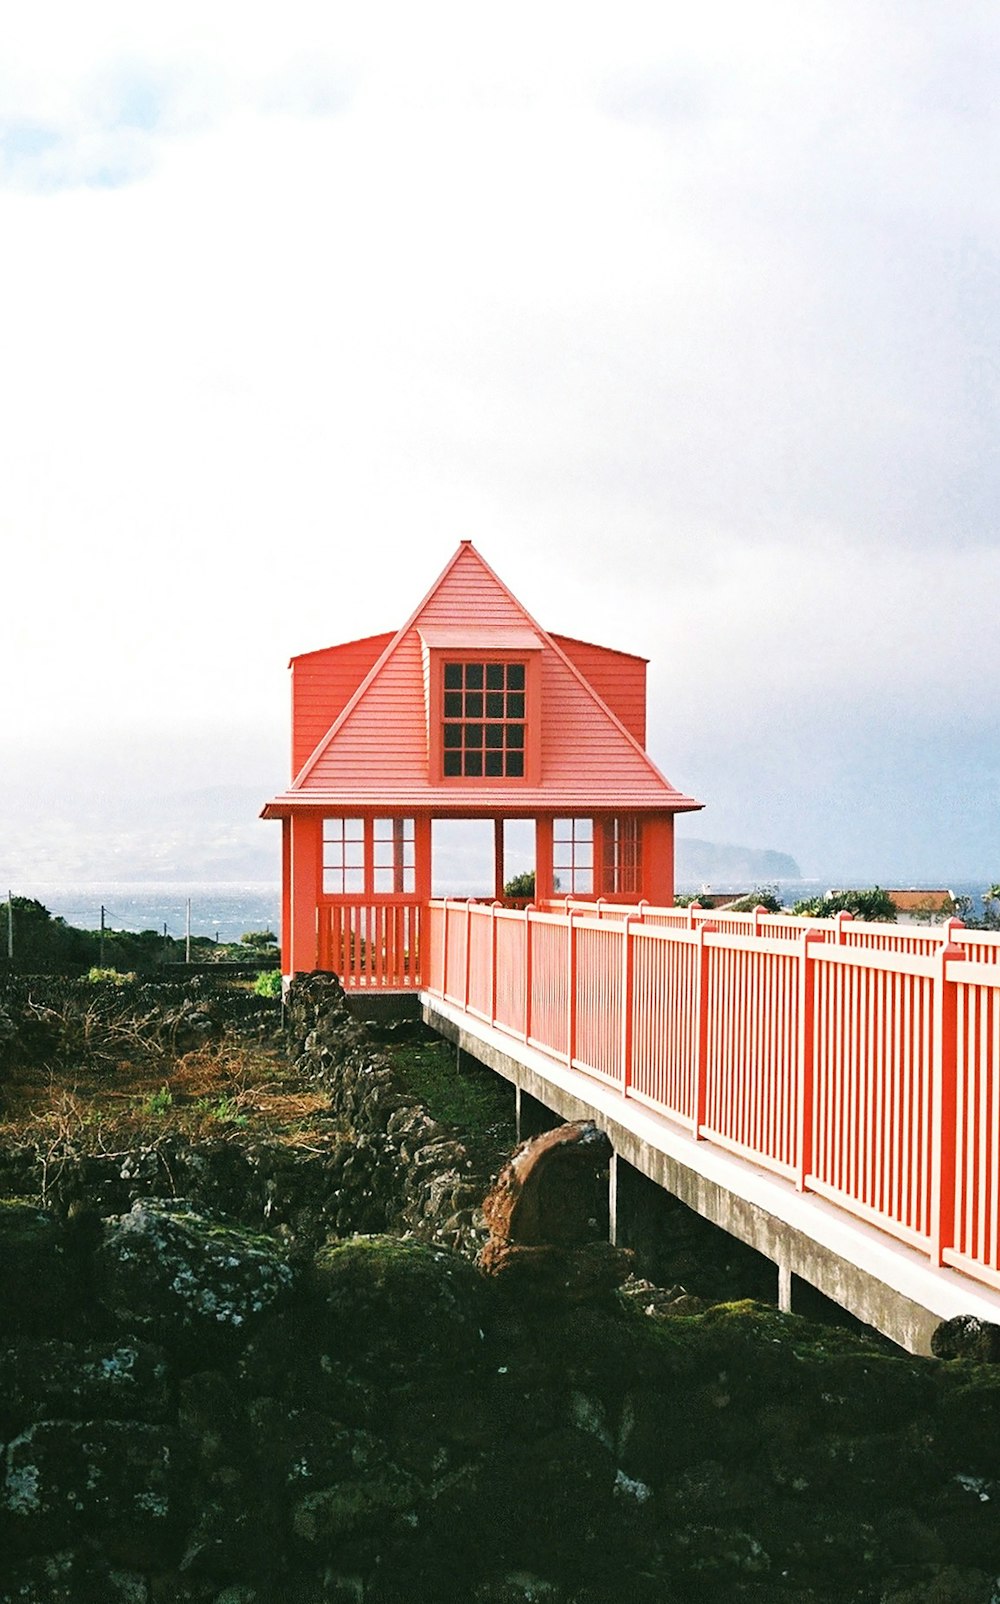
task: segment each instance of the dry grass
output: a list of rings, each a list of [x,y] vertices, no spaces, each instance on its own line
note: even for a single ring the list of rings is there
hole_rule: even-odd
[[[319,1131],[330,1134],[329,1099],[324,1093],[303,1087],[278,1049],[229,1039],[174,1057],[162,1053],[140,1054],[136,1059],[118,1059],[110,1070],[106,1062],[73,1070],[21,1069],[4,1080],[0,1142],[35,1142],[44,1152],[117,1153],[176,1134],[218,1139],[252,1136],[279,1138],[301,1146]]]

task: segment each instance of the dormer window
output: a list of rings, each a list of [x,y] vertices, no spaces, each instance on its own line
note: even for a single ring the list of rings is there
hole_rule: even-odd
[[[526,739],[526,667],[524,661],[444,661],[443,670],[442,770],[444,777],[524,778]]]
[[[541,638],[531,629],[471,625],[461,632],[426,625],[420,629],[428,700],[428,748],[431,782],[471,790],[477,785],[538,785],[541,771]]]

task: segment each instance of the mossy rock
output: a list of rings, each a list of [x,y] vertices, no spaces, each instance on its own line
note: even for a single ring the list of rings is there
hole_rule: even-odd
[[[108,1556],[123,1564],[160,1563],[184,1506],[188,1477],[178,1435],[168,1428],[129,1421],[40,1421],[9,1442],[0,1505],[13,1546],[42,1551],[78,1537],[100,1533]]]
[[[935,1408],[927,1424],[932,1435],[936,1454],[955,1471],[994,1478],[1000,1477],[1000,1367],[953,1360],[945,1365],[927,1367],[935,1371]]]
[[[119,1319],[141,1330],[150,1330],[199,1353],[244,1340],[249,1330],[292,1299],[296,1279],[294,1270],[273,1240],[194,1211],[181,1200],[139,1199],[130,1212],[108,1223],[98,1254],[104,1297]]]
[[[491,1303],[490,1290],[475,1268],[454,1251],[406,1239],[377,1235],[356,1237],[321,1248],[314,1263],[314,1292],[322,1300],[331,1346],[352,1368],[426,1372],[427,1368],[467,1369],[478,1364]]]

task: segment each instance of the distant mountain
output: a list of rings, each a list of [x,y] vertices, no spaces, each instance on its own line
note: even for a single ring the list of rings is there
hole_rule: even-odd
[[[20,881],[280,881],[280,829],[276,823],[260,821],[259,812],[268,793],[264,786],[222,785],[200,788],[159,790],[143,795],[114,787],[101,794],[74,795],[54,790],[43,799],[0,795],[0,895]],[[784,853],[678,837],[676,878],[680,887],[747,888],[802,877],[794,859]]]
[[[676,851],[676,878],[678,885],[752,887],[778,881],[802,879],[801,870],[794,858],[778,851],[752,848],[730,844],[718,844],[698,839],[678,837]]]
[[[98,797],[51,797],[43,809],[15,808],[0,798],[0,881],[16,889],[19,881],[280,881],[280,827],[258,818],[266,791],[247,787],[214,787],[180,792],[165,791],[152,797],[112,793]]]

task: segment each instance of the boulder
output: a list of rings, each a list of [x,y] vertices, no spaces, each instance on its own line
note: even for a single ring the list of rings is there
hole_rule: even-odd
[[[490,1291],[472,1265],[453,1250],[407,1239],[375,1235],[356,1237],[321,1248],[315,1260],[315,1288],[324,1306],[325,1325],[332,1351],[363,1371],[409,1371],[414,1353],[420,1353],[421,1368],[461,1368],[477,1362]]]
[[[69,1320],[78,1321],[85,1288],[81,1273],[81,1263],[70,1234],[53,1214],[24,1199],[0,1199],[0,1332],[26,1336],[54,1334]]]
[[[80,1343],[26,1340],[0,1352],[0,1423],[13,1422],[16,1430],[30,1420],[67,1418],[80,1419],[130,1419],[153,1421],[164,1418],[169,1402],[167,1361],[161,1348],[137,1342]]]
[[[483,1214],[491,1234],[478,1260],[484,1272],[536,1294],[576,1303],[603,1299],[628,1277],[633,1255],[604,1241],[599,1234],[603,1211],[601,1198],[611,1146],[607,1136],[589,1121],[562,1125],[520,1145],[483,1203]]]
[[[214,1348],[227,1339],[244,1338],[250,1328],[289,1301],[294,1293],[295,1271],[272,1240],[195,1212],[182,1200],[139,1199],[129,1213],[109,1222],[98,1252],[104,1297],[119,1318],[140,1329],[154,1332],[165,1326],[177,1337]]]

